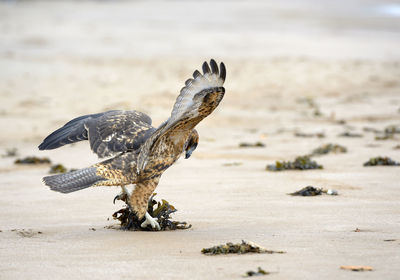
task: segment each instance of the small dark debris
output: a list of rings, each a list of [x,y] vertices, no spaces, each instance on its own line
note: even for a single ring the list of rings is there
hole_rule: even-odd
[[[334,154],[341,153],[345,153],[347,152],[347,148],[343,146],[337,144],[333,144],[329,143],[330,144],[325,144],[313,150],[311,154],[312,156],[315,155],[324,155],[330,153],[336,153]]]
[[[239,166],[244,164],[241,162],[232,162],[230,163],[224,163],[223,166],[228,166],[226,167],[231,166]]]
[[[263,147],[267,146],[265,144],[261,142],[258,142],[252,143],[243,142],[239,144],[239,147],[243,148],[246,147]]]
[[[397,240],[395,239],[387,239],[382,241],[389,242],[393,242]]]
[[[397,146],[393,147],[393,149],[400,149],[400,145],[395,145]]]
[[[29,238],[34,236],[38,234],[42,234],[44,233],[40,231],[36,231],[38,232],[31,230],[33,229],[13,229],[10,231],[15,232],[20,236],[22,237],[26,237]]]
[[[358,133],[348,132],[344,132],[340,134],[337,136],[342,137],[356,138],[360,138],[364,136],[363,135]]]
[[[384,130],[384,133],[387,134],[400,134],[400,126],[394,125],[389,125],[391,126],[387,126]]]
[[[287,252],[281,251],[277,251],[269,250],[256,244],[252,242],[247,242],[243,240],[242,239],[242,243],[232,244],[234,243],[229,242],[223,245],[214,246],[209,248],[202,248],[201,253],[208,255],[231,254],[236,254],[257,253],[266,253],[270,254],[277,253],[282,254]]]
[[[187,229],[191,228],[191,224],[187,224],[186,222],[172,221],[170,215],[178,210],[175,207],[165,200],[161,202],[155,200],[154,197],[157,193],[154,193],[149,201],[147,212],[154,218],[156,218],[161,228],[161,231],[183,229]],[[154,231],[157,229],[152,229],[150,225],[145,228],[141,228],[141,224],[145,219],[139,220],[135,214],[127,206],[117,211],[112,215],[113,219],[119,220],[121,224],[121,229],[135,231]],[[116,199],[124,201],[127,204],[128,197],[126,196],[117,196]]]
[[[361,232],[361,229],[357,228],[353,231],[356,232]]]
[[[375,136],[375,140],[379,141],[386,140],[394,139],[394,135],[392,134],[382,134],[384,135],[379,135]]]
[[[377,135],[376,134],[375,140],[386,140],[395,139],[395,134],[400,134],[400,127],[395,125],[392,125],[388,126],[381,132]]]
[[[89,230],[93,231],[97,231],[96,230],[95,228],[89,228]]]
[[[371,132],[375,133],[375,140],[386,140],[395,139],[395,134],[400,134],[400,126],[394,125],[390,125],[388,126],[382,130],[377,129],[368,127],[364,127],[363,130],[367,132]]]
[[[378,129],[371,127],[363,127],[363,131],[365,132],[380,133],[382,132]]]
[[[309,97],[300,98],[296,99],[297,103],[301,104],[305,104],[309,106],[311,108],[313,108],[317,106],[316,103],[312,97],[308,96]]]
[[[55,164],[50,167],[49,173],[52,174],[59,173],[63,173],[67,172],[67,168],[61,164]]]
[[[45,157],[41,158],[33,156],[29,156],[22,159],[18,159],[13,163],[18,164],[47,164],[51,163],[50,159]]]
[[[395,161],[394,161],[388,157],[382,157],[378,156],[380,157],[371,158],[366,162],[362,165],[367,166],[400,166],[400,163]]]
[[[288,161],[288,162],[284,161],[280,162],[281,161],[276,161],[276,163],[272,165],[267,165],[266,169],[270,171],[294,170],[298,170],[319,169],[323,169],[323,166],[318,164],[317,162],[312,160],[309,156],[299,156],[298,158],[297,156],[293,162]]]
[[[245,275],[243,275],[243,277],[247,277],[258,276],[267,275],[271,273],[267,271],[266,271],[260,267],[258,267],[257,271],[247,271]]]
[[[310,110],[315,117],[323,116],[319,108],[319,106],[314,100],[312,97],[305,97],[307,98],[298,99],[297,102],[300,103],[307,105],[310,109]]]
[[[5,150],[5,154],[2,155],[2,157],[14,157],[18,155],[18,151],[17,148],[9,148]]]
[[[295,135],[297,137],[310,138],[314,137],[319,138],[325,138],[325,134],[322,132],[312,133],[308,133],[296,132]]]
[[[372,271],[373,269],[372,267],[368,266],[341,266],[340,268],[344,270],[357,271]]]
[[[313,112],[313,115],[317,117],[318,117],[323,115],[319,108],[315,108]]]

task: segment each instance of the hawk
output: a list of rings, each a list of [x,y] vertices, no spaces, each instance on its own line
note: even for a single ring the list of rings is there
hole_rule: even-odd
[[[154,228],[160,229],[158,222],[147,213],[147,207],[148,201],[158,184],[162,173],[179,159],[184,152],[187,159],[197,146],[199,137],[195,127],[198,123],[214,111],[221,101],[225,92],[224,84],[226,76],[226,68],[222,61],[219,66],[212,58],[209,64],[205,61],[202,66],[203,74],[197,70],[193,72],[193,77],[187,80],[175,102],[170,117],[157,128],[153,127],[151,119],[148,115],[137,111],[108,111],[102,113],[82,116],[74,119],[49,135],[39,146],[39,150],[53,149],[82,140],[89,140],[91,149],[101,158],[111,157],[103,161],[86,168],[62,174],[44,177],[43,181],[51,190],[63,193],[68,193],[94,186],[121,186],[123,191],[127,192],[125,186],[132,184],[136,186],[129,195],[128,204],[140,220],[145,219],[141,226],[145,227],[150,224]]]

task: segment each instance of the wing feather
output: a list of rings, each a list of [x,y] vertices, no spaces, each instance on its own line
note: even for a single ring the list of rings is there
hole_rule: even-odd
[[[39,146],[39,150],[46,150],[55,149],[64,145],[74,143],[83,140],[87,140],[88,136],[85,124],[88,120],[101,116],[105,113],[101,113],[95,114],[81,116],[74,119],[68,122],[62,127],[58,129],[46,137],[43,141]]]
[[[205,61],[202,66],[203,74],[196,70],[193,74],[194,79],[190,79],[186,80],[185,85],[181,90],[173,107],[170,118],[158,127],[156,131],[151,135],[141,147],[137,162],[137,173],[140,173],[145,167],[152,149],[157,145],[162,137],[173,132],[174,129],[188,129],[192,126],[194,127],[197,123],[210,114],[218,105],[224,95],[225,89],[222,87],[225,81],[226,75],[225,65],[221,61],[219,69],[215,60],[211,59],[210,66]],[[208,106],[210,107],[200,112],[201,106]],[[214,94],[214,98],[209,98],[208,103],[204,100]],[[183,122],[187,123],[188,127],[181,127]],[[190,121],[196,118],[196,121]]]
[[[115,111],[111,113],[92,121],[87,124],[89,133],[89,139],[92,150],[101,158],[111,156],[117,153],[129,150],[135,150],[139,148],[156,128],[151,126],[151,118],[144,114],[136,111]]]
[[[186,81],[185,86],[181,90],[179,95],[177,98],[172,111],[170,119],[170,123],[180,118],[185,111],[193,104],[193,99],[196,94],[206,89],[218,87],[222,87],[224,83],[226,75],[225,65],[222,62],[220,65],[221,71],[224,75],[223,76],[219,75],[218,65],[213,58],[210,62],[211,70],[207,62],[204,62],[202,67],[204,75],[201,75],[199,71],[196,70],[193,75],[194,79],[190,79]]]
[[[114,110],[97,114],[87,115],[76,118],[68,122],[64,126],[50,134],[39,146],[40,150],[54,149],[64,145],[84,140],[89,140],[92,151],[96,153],[100,158],[109,156],[129,150],[134,150],[138,149],[155,129],[151,124],[151,118],[146,114],[136,111],[124,111]]]

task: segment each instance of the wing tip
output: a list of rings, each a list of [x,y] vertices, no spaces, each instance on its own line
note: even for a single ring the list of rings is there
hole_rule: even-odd
[[[222,62],[221,61],[219,67],[215,60],[212,58],[208,64],[206,60],[202,65],[203,75],[205,75],[209,73],[218,75],[224,82],[226,78],[226,68],[224,63]],[[196,70],[193,74],[193,78],[197,78],[199,71]],[[196,76],[195,74],[196,72]]]
[[[196,83],[197,80],[204,80],[204,77],[208,75],[213,77],[211,80],[215,83],[220,85],[218,86],[222,86],[225,81],[226,77],[226,68],[224,63],[220,61],[219,67],[216,61],[212,58],[209,63],[206,61],[203,62],[202,67],[203,75],[200,71],[196,70],[193,73],[193,78],[190,78],[185,81],[185,85],[180,91],[181,93],[186,89]],[[207,80],[209,79],[208,77]]]
[[[210,68],[207,62],[205,61],[204,61],[202,66],[203,74],[206,75],[206,74],[211,72]]]
[[[226,68],[224,63],[222,61],[220,64],[220,77],[224,82],[226,78]]]
[[[219,71],[218,66],[215,60],[213,59],[210,60],[210,65],[212,72],[213,73],[219,75]]]

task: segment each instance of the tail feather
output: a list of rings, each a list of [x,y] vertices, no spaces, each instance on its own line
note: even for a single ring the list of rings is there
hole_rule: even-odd
[[[48,186],[49,186],[51,190],[63,193],[68,193],[73,192],[90,187],[99,182],[107,180],[97,175],[96,174],[96,167],[90,167],[70,172],[56,175],[48,176],[43,178],[43,182]]]

